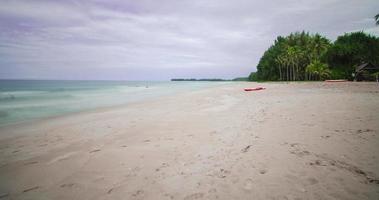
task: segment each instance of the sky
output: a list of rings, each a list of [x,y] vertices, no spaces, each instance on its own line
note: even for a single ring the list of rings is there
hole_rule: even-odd
[[[256,70],[256,66],[264,52],[273,42],[278,35],[285,36],[292,32],[305,30],[314,33],[318,32],[333,41],[341,34],[354,31],[364,31],[379,37],[379,26],[375,26],[374,16],[379,13],[379,0],[213,0],[97,0],[1,0],[0,9],[0,79],[53,79],[106,80],[168,80],[172,78],[226,78],[243,77]]]

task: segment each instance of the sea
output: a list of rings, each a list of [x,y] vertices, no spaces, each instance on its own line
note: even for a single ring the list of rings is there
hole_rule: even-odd
[[[227,84],[227,82],[208,82],[182,81],[178,82],[164,81],[90,81],[68,80],[0,80],[0,126],[24,122],[31,120],[44,118],[78,112],[120,105],[127,105],[130,103],[146,100],[162,96],[176,94],[185,91],[191,91],[223,84]]]

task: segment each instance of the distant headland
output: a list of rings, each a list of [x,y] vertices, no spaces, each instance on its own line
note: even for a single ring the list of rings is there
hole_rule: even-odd
[[[248,77],[240,77],[232,79],[228,79],[212,78],[205,78],[201,79],[189,78],[188,79],[184,78],[174,78],[170,80],[173,81],[248,81]]]

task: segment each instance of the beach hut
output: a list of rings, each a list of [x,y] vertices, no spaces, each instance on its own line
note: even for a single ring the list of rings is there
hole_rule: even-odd
[[[364,63],[356,67],[354,80],[357,81],[378,81],[379,71],[379,66],[373,64],[369,62],[368,63]]]

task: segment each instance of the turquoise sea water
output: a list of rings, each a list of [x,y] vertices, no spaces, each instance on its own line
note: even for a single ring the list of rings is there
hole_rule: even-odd
[[[0,80],[0,126],[24,121],[52,116],[104,107],[127,104],[127,103],[139,101],[164,95],[172,94],[183,91],[188,91],[223,84],[223,82],[159,82],[137,81],[76,81],[30,80]]]

